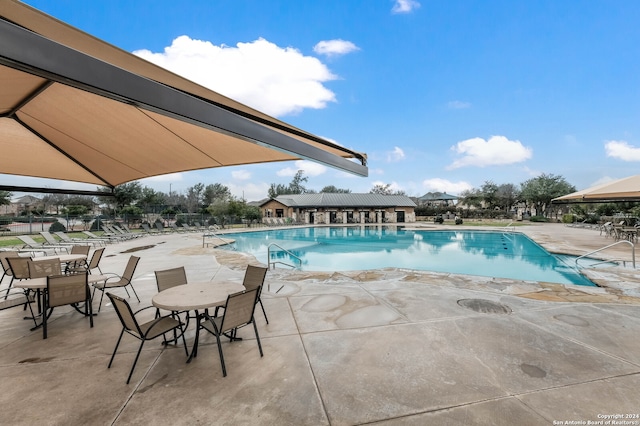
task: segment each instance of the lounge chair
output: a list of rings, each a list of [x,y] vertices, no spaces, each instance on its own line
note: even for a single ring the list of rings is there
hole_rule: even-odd
[[[149,225],[145,223],[144,222],[141,226],[144,232],[148,234],[156,235],[160,234],[160,232],[149,227]]]
[[[105,243],[104,241],[100,241],[94,240],[87,238],[71,238],[65,233],[61,231],[57,231],[53,233],[59,237],[62,243],[79,244],[85,244],[83,245],[89,244],[95,247],[97,245],[104,245]]]
[[[185,231],[183,227],[182,229],[175,224],[176,223],[171,223],[170,226],[172,230],[178,233],[184,233]]]
[[[82,231],[85,235],[87,235],[88,239],[94,241],[100,241],[106,244],[107,243],[119,242],[121,239],[117,237],[101,236],[94,234],[90,231]]]
[[[30,251],[37,252],[43,252],[47,253],[51,249],[55,255],[64,250],[68,254],[68,246],[57,244],[58,245],[38,243],[29,236],[23,235],[16,238],[20,239],[24,243],[26,248],[30,249]]]

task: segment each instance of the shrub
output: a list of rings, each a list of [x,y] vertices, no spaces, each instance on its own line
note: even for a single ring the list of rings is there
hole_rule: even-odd
[[[542,216],[531,216],[531,217],[529,220],[532,222],[548,222],[548,220],[546,217]]]
[[[459,225],[463,224],[463,220],[460,218],[456,218],[455,220],[455,224],[458,225]]]
[[[575,220],[575,216],[572,214],[564,214],[562,218],[562,223],[573,223]]]
[[[439,215],[434,218],[434,223],[436,223],[443,224],[444,222],[443,216]]]
[[[61,223],[57,221],[55,222],[53,222],[49,228],[49,232],[65,232],[66,230],[65,226]]]

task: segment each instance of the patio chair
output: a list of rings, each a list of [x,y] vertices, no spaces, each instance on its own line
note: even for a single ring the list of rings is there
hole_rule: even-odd
[[[254,289],[258,289],[258,294],[256,304],[260,304],[261,308],[267,324],[269,323],[264,307],[261,300],[261,295],[262,289],[268,268],[262,267],[260,266],[248,265],[244,277],[243,282],[243,286],[248,290]]]
[[[47,339],[47,328],[48,318],[55,307],[67,305],[72,305],[78,311],[77,303],[84,303],[84,315],[89,317],[90,327],[93,328],[93,314],[92,309],[91,296],[87,282],[87,272],[81,274],[50,276],[47,277],[47,290],[44,295],[44,306],[42,318],[43,339]]]
[[[226,378],[226,368],[222,349],[221,340],[222,335],[230,336],[234,341],[237,329],[253,323],[253,326],[261,358],[263,353],[256,324],[254,320],[254,312],[257,301],[259,288],[254,289],[232,294],[228,296],[224,308],[224,313],[221,317],[202,316],[199,321],[198,330],[204,329],[213,334],[216,338],[223,374]]]
[[[175,287],[175,286],[187,284],[186,273],[184,267],[179,267],[165,270],[155,271],[155,274],[158,291],[160,292],[169,288]]]
[[[2,276],[0,279],[0,285],[6,276],[12,276],[8,261],[5,259],[8,257],[19,257],[17,252],[7,251],[4,251],[0,252],[0,263],[2,266],[3,271]]]
[[[118,315],[123,327],[115,347],[108,366],[110,368],[124,333],[126,332],[141,341],[135,358],[128,377],[126,383],[129,384],[131,378],[145,341],[154,339],[162,335],[163,336],[168,332],[180,330],[180,334],[182,338],[186,354],[189,355],[184,336],[184,330],[180,321],[170,316],[162,316],[139,325],[136,315],[146,309],[154,308],[152,305],[133,312],[127,301],[110,293],[106,293]]]
[[[92,280],[98,282],[91,282],[94,288],[93,295],[95,295],[96,289],[102,291],[99,304],[98,312],[100,312],[102,300],[106,289],[120,288],[124,288],[127,293],[127,296],[130,297],[127,287],[131,287],[131,288],[139,303],[140,300],[132,284],[132,278],[140,258],[136,256],[130,256],[129,260],[122,275],[118,275],[113,273],[109,273],[93,277]]]
[[[0,287],[0,294],[4,291],[4,296],[0,302],[0,310],[2,310],[21,305],[24,305],[24,309],[26,309],[28,303],[34,302],[34,297],[27,292],[21,289],[12,289],[13,277],[12,271],[7,258],[12,257],[18,257],[17,252],[6,251],[8,252],[0,252],[0,260],[2,265],[3,271],[2,279],[0,279],[0,285],[2,284],[2,280],[5,276],[12,277],[6,289]]]
[[[75,245],[71,247],[70,254],[75,254],[87,256],[84,260],[80,260],[76,261],[68,262],[65,268],[65,274],[80,272],[87,272],[87,258],[89,257],[90,247],[89,245]]]
[[[92,274],[92,270],[97,269],[98,269],[99,273],[102,274],[102,272],[99,266],[99,263],[104,252],[105,248],[104,247],[95,250],[86,268],[89,274]]]

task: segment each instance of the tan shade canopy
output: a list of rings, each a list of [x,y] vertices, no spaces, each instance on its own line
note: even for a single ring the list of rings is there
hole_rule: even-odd
[[[559,197],[552,200],[555,203],[584,203],[607,202],[640,201],[640,175],[636,175],[599,185]]]
[[[367,176],[366,155],[345,148],[308,133],[203,87],[85,33],[15,0],[1,0],[0,12],[0,173],[74,181],[111,187],[134,180],[176,172],[245,164],[307,159],[363,176]]]

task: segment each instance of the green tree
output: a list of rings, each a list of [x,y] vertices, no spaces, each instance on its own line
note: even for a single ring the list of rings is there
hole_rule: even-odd
[[[308,177],[304,176],[303,170],[298,170],[296,174],[288,186],[272,183],[268,191],[269,198],[275,198],[280,195],[289,194],[302,194],[310,192],[303,184],[308,181]]]
[[[521,184],[521,197],[527,204],[535,207],[537,215],[542,215],[546,216],[547,208],[550,204],[552,199],[571,193],[576,191],[575,187],[567,182],[564,177],[557,175],[543,173],[539,176],[528,180]]]
[[[138,207],[142,208],[143,212],[146,213],[150,212],[152,206],[159,206],[164,204],[166,197],[164,193],[155,190],[149,187],[144,186],[141,190],[140,197],[137,203]]]
[[[100,201],[106,204],[114,206],[116,210],[120,210],[126,206],[130,205],[140,198],[142,191],[142,187],[140,183],[136,181],[137,182],[131,182],[116,186],[113,190],[113,196],[109,196],[107,195],[98,197]],[[106,194],[112,192],[110,189],[102,187],[98,187],[97,190]]]
[[[229,200],[232,196],[230,191],[228,187],[219,183],[207,185],[204,189],[203,196],[203,205],[208,206],[218,200],[225,201]]]
[[[482,195],[482,199],[485,208],[492,209],[496,206],[498,185],[496,185],[493,181],[485,181],[481,187],[480,191]]]
[[[203,203],[203,198],[205,187],[203,183],[199,183],[187,189],[186,200],[186,204],[187,210],[190,214],[199,210]]]
[[[375,194],[387,195],[391,195],[393,193],[391,189],[391,184],[376,184],[370,191],[370,193]]]
[[[473,188],[473,189],[462,191],[459,195],[458,199],[459,203],[465,205],[469,210],[471,207],[478,208],[482,208],[483,195],[479,189]]]
[[[338,188],[333,185],[328,185],[323,188],[318,192],[323,193],[351,193],[351,190],[347,189],[342,189]]]
[[[496,198],[496,203],[502,210],[509,211],[513,205],[519,201],[520,195],[520,191],[516,185],[510,183],[508,184],[504,184],[498,185],[495,196]]]
[[[0,205],[9,205],[11,201],[10,200],[13,194],[11,192],[5,191],[0,191]]]

